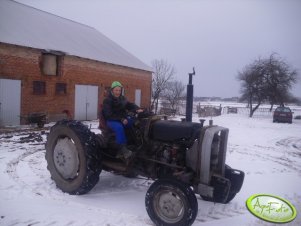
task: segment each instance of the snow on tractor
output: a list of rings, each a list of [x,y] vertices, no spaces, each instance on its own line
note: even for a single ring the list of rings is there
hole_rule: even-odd
[[[198,209],[198,204],[195,193],[199,195],[205,200],[214,202],[229,203],[241,189],[244,178],[244,172],[231,168],[225,164],[227,145],[228,129],[220,126],[205,126],[201,123],[169,120],[160,116],[143,113],[136,114],[136,121],[132,129],[126,130],[128,141],[127,148],[132,150],[133,155],[128,161],[116,157],[117,147],[114,134],[105,125],[103,120],[100,124],[101,134],[96,134],[90,131],[88,127],[78,121],[70,120],[63,120],[56,123],[51,129],[47,139],[46,150],[47,167],[58,188],[69,194],[79,195],[87,193],[98,183],[101,170],[122,174],[128,177],[142,176],[154,180],[146,193],[145,204],[147,212],[152,221],[157,225],[169,226],[192,225],[197,215]]]

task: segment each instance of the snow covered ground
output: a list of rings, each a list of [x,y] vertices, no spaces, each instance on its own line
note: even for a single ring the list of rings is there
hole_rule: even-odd
[[[133,226],[153,225],[146,212],[144,203],[145,193],[152,182],[145,179],[130,179],[103,171],[100,176],[99,182],[88,194],[80,196],[73,196],[63,193],[57,189],[46,168],[45,154],[46,130],[34,130],[28,131],[24,129],[10,133],[0,134],[0,225],[33,225],[42,226],[46,225],[85,226]],[[213,118],[214,124],[230,128],[227,158],[227,165],[245,171],[246,176],[241,192],[228,204],[216,204],[204,201],[198,196],[198,215],[193,225],[212,226],[212,225],[235,226],[274,225],[254,217],[246,208],[246,201],[251,195],[261,193],[276,195],[287,199],[297,208],[297,218],[286,225],[301,225],[301,120],[293,120],[293,124],[272,123],[271,116],[260,116],[249,119],[247,115],[229,114]],[[97,122],[84,122],[92,127],[93,131],[98,133]],[[204,124],[208,124],[208,118]]]

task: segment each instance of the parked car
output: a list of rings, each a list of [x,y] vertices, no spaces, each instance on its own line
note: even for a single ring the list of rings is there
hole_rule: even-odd
[[[293,113],[289,107],[288,107],[281,106],[276,108],[273,114],[273,122],[285,122],[292,123],[292,117]]]

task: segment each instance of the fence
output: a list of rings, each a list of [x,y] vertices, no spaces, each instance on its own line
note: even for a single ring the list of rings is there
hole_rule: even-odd
[[[223,114],[239,114],[248,115],[250,114],[250,110],[245,103],[231,103],[225,102],[221,103],[215,102],[203,104],[194,102],[193,107],[193,113],[197,113],[199,117],[210,117],[217,116]],[[272,107],[274,108],[270,112],[270,106],[268,105],[262,105],[262,107],[260,107],[254,112],[253,116],[261,117],[272,117],[274,111],[277,106]],[[186,109],[186,104],[184,100],[178,107],[178,110],[176,114],[181,115],[185,115]],[[293,117],[300,116],[301,114],[301,107],[299,106],[289,106],[293,113]]]
[[[237,110],[237,114],[241,114],[248,115],[250,114],[250,110],[248,107],[231,107],[225,106],[227,107],[223,107],[223,114],[229,114],[233,113],[230,111],[229,113],[229,109],[233,109],[234,108]],[[273,116],[273,111],[274,113],[275,108],[272,109],[272,111],[270,111],[270,107],[260,107],[254,112],[253,116]],[[298,116],[296,115],[301,115],[301,108],[295,107],[297,108],[291,107],[290,107],[293,113],[293,117]]]

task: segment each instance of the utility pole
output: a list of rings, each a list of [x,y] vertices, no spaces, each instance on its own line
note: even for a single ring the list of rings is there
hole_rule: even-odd
[[[186,107],[186,121],[191,122],[192,120],[193,101],[193,91],[192,76],[195,75],[195,70],[193,66],[193,72],[191,73],[189,73],[189,82],[187,86],[187,90]]]

